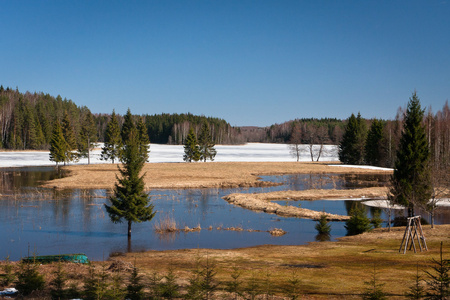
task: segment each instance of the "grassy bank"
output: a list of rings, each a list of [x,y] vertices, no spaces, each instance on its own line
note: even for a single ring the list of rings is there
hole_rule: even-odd
[[[405,227],[394,228],[390,233],[385,229],[379,229],[361,235],[341,238],[336,242],[315,242],[302,246],[277,246],[267,245],[248,248],[224,250],[206,249],[191,249],[168,251],[150,251],[134,253],[117,254],[103,262],[93,262],[91,267],[69,263],[63,265],[68,275],[67,286],[74,284],[80,292],[92,266],[100,274],[106,274],[110,281],[119,274],[123,280],[123,288],[127,284],[132,266],[136,266],[144,277],[143,282],[148,292],[151,285],[151,278],[167,275],[170,269],[183,294],[197,267],[198,261],[203,269],[207,261],[215,275],[211,279],[218,285],[211,299],[232,299],[231,295],[224,291],[228,284],[233,282],[232,275],[239,271],[241,276],[237,279],[241,284],[241,290],[248,293],[252,288],[260,294],[268,292],[275,295],[268,298],[261,296],[257,299],[283,299],[291,289],[293,280],[297,279],[297,293],[304,299],[358,299],[368,286],[364,283],[372,280],[375,269],[377,283],[384,285],[383,290],[388,293],[390,299],[404,299],[404,294],[415,282],[416,269],[418,265],[420,275],[425,277],[424,270],[431,271],[432,259],[439,259],[439,247],[442,240],[444,260],[450,258],[450,225],[441,225],[432,230],[429,226],[424,226],[424,233],[429,251],[415,253],[411,250],[405,254],[398,253]],[[45,276],[46,282],[53,281],[58,264],[40,265],[38,271]],[[35,294],[33,299],[47,299],[48,287],[45,291]],[[14,262],[14,267],[18,269],[18,264]]]

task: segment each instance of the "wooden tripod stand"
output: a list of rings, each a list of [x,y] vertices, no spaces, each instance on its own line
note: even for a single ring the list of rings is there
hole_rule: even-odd
[[[420,220],[420,216],[413,217],[407,218],[408,223],[407,224],[401,245],[399,251],[400,253],[404,244],[404,249],[403,254],[405,254],[409,244],[409,251],[413,247],[416,254],[415,238],[417,237],[417,241],[421,252],[423,250],[428,251],[425,239],[422,229]]]

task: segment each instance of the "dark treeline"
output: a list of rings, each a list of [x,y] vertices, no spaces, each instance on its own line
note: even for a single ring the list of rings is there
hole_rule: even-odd
[[[48,149],[52,133],[52,129],[56,120],[62,121],[65,113],[69,115],[75,135],[78,137],[81,130],[81,121],[91,111],[86,107],[78,107],[75,103],[70,100],[64,99],[60,96],[54,97],[48,94],[40,93],[20,93],[17,89],[5,88],[0,85],[0,126],[1,134],[0,147],[8,149]]]
[[[340,160],[345,163],[354,164],[366,164],[384,167],[393,167],[403,130],[403,124],[406,110],[403,108],[399,108],[395,119],[386,121],[377,119],[369,120],[363,119],[358,113],[358,116],[351,115],[349,119],[345,121],[345,131],[340,143]],[[436,170],[449,166],[450,162],[450,109],[447,101],[441,110],[434,113],[430,107],[424,113],[422,123],[425,128],[430,154],[430,160],[431,166]],[[350,149],[350,152],[341,151]],[[351,148],[346,147],[351,143]]]
[[[79,107],[71,100],[59,96],[55,97],[48,94],[40,93],[21,92],[17,89],[0,87],[0,127],[1,133],[0,148],[17,150],[32,149],[49,149],[52,130],[56,120],[62,121],[66,112],[69,116],[72,128],[77,139],[80,135],[83,120],[90,111],[87,107]],[[136,122],[140,117],[144,118],[151,143],[172,144],[183,144],[192,126],[197,136],[205,120],[209,124],[213,141],[217,144],[236,144],[245,142],[238,128],[233,127],[223,119],[188,114],[169,114],[133,116]],[[93,114],[97,135],[97,141],[104,142],[106,127],[110,119],[111,114]],[[117,119],[121,127],[125,118],[118,114]]]
[[[239,144],[245,142],[238,128],[233,127],[223,119],[201,116],[197,116],[190,113],[184,114],[165,114],[145,115],[133,115],[136,122],[139,118],[143,118],[145,125],[146,125],[150,142],[160,144],[175,144],[179,145],[183,144],[189,133],[190,128],[194,128],[194,132],[198,137],[203,123],[206,121],[209,125],[212,139],[215,144]],[[106,126],[110,119],[110,114],[99,114],[94,116],[96,117],[99,134],[99,141],[104,141],[104,134],[106,130]],[[120,125],[123,124],[123,116],[117,114],[117,118]]]

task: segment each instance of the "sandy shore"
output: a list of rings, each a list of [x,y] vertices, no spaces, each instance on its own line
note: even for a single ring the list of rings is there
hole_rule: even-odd
[[[212,188],[250,187],[270,185],[259,180],[260,175],[281,175],[288,174],[329,173],[342,174],[346,173],[357,174],[385,174],[391,172],[377,170],[331,166],[324,162],[317,163],[307,162],[208,162],[204,163],[149,163],[144,166],[145,177],[144,177],[146,189]],[[79,165],[62,167],[69,173],[67,177],[46,182],[42,186],[51,188],[64,189],[76,188],[95,189],[112,189],[116,180],[116,175],[119,175],[117,164],[104,164],[100,165]]]

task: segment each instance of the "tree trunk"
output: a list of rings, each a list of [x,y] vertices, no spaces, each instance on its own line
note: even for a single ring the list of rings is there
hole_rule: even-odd
[[[131,236],[131,226],[132,222],[130,221],[128,221],[128,237],[130,240]]]
[[[88,136],[87,150],[88,154],[88,166],[90,163],[90,137]]]

